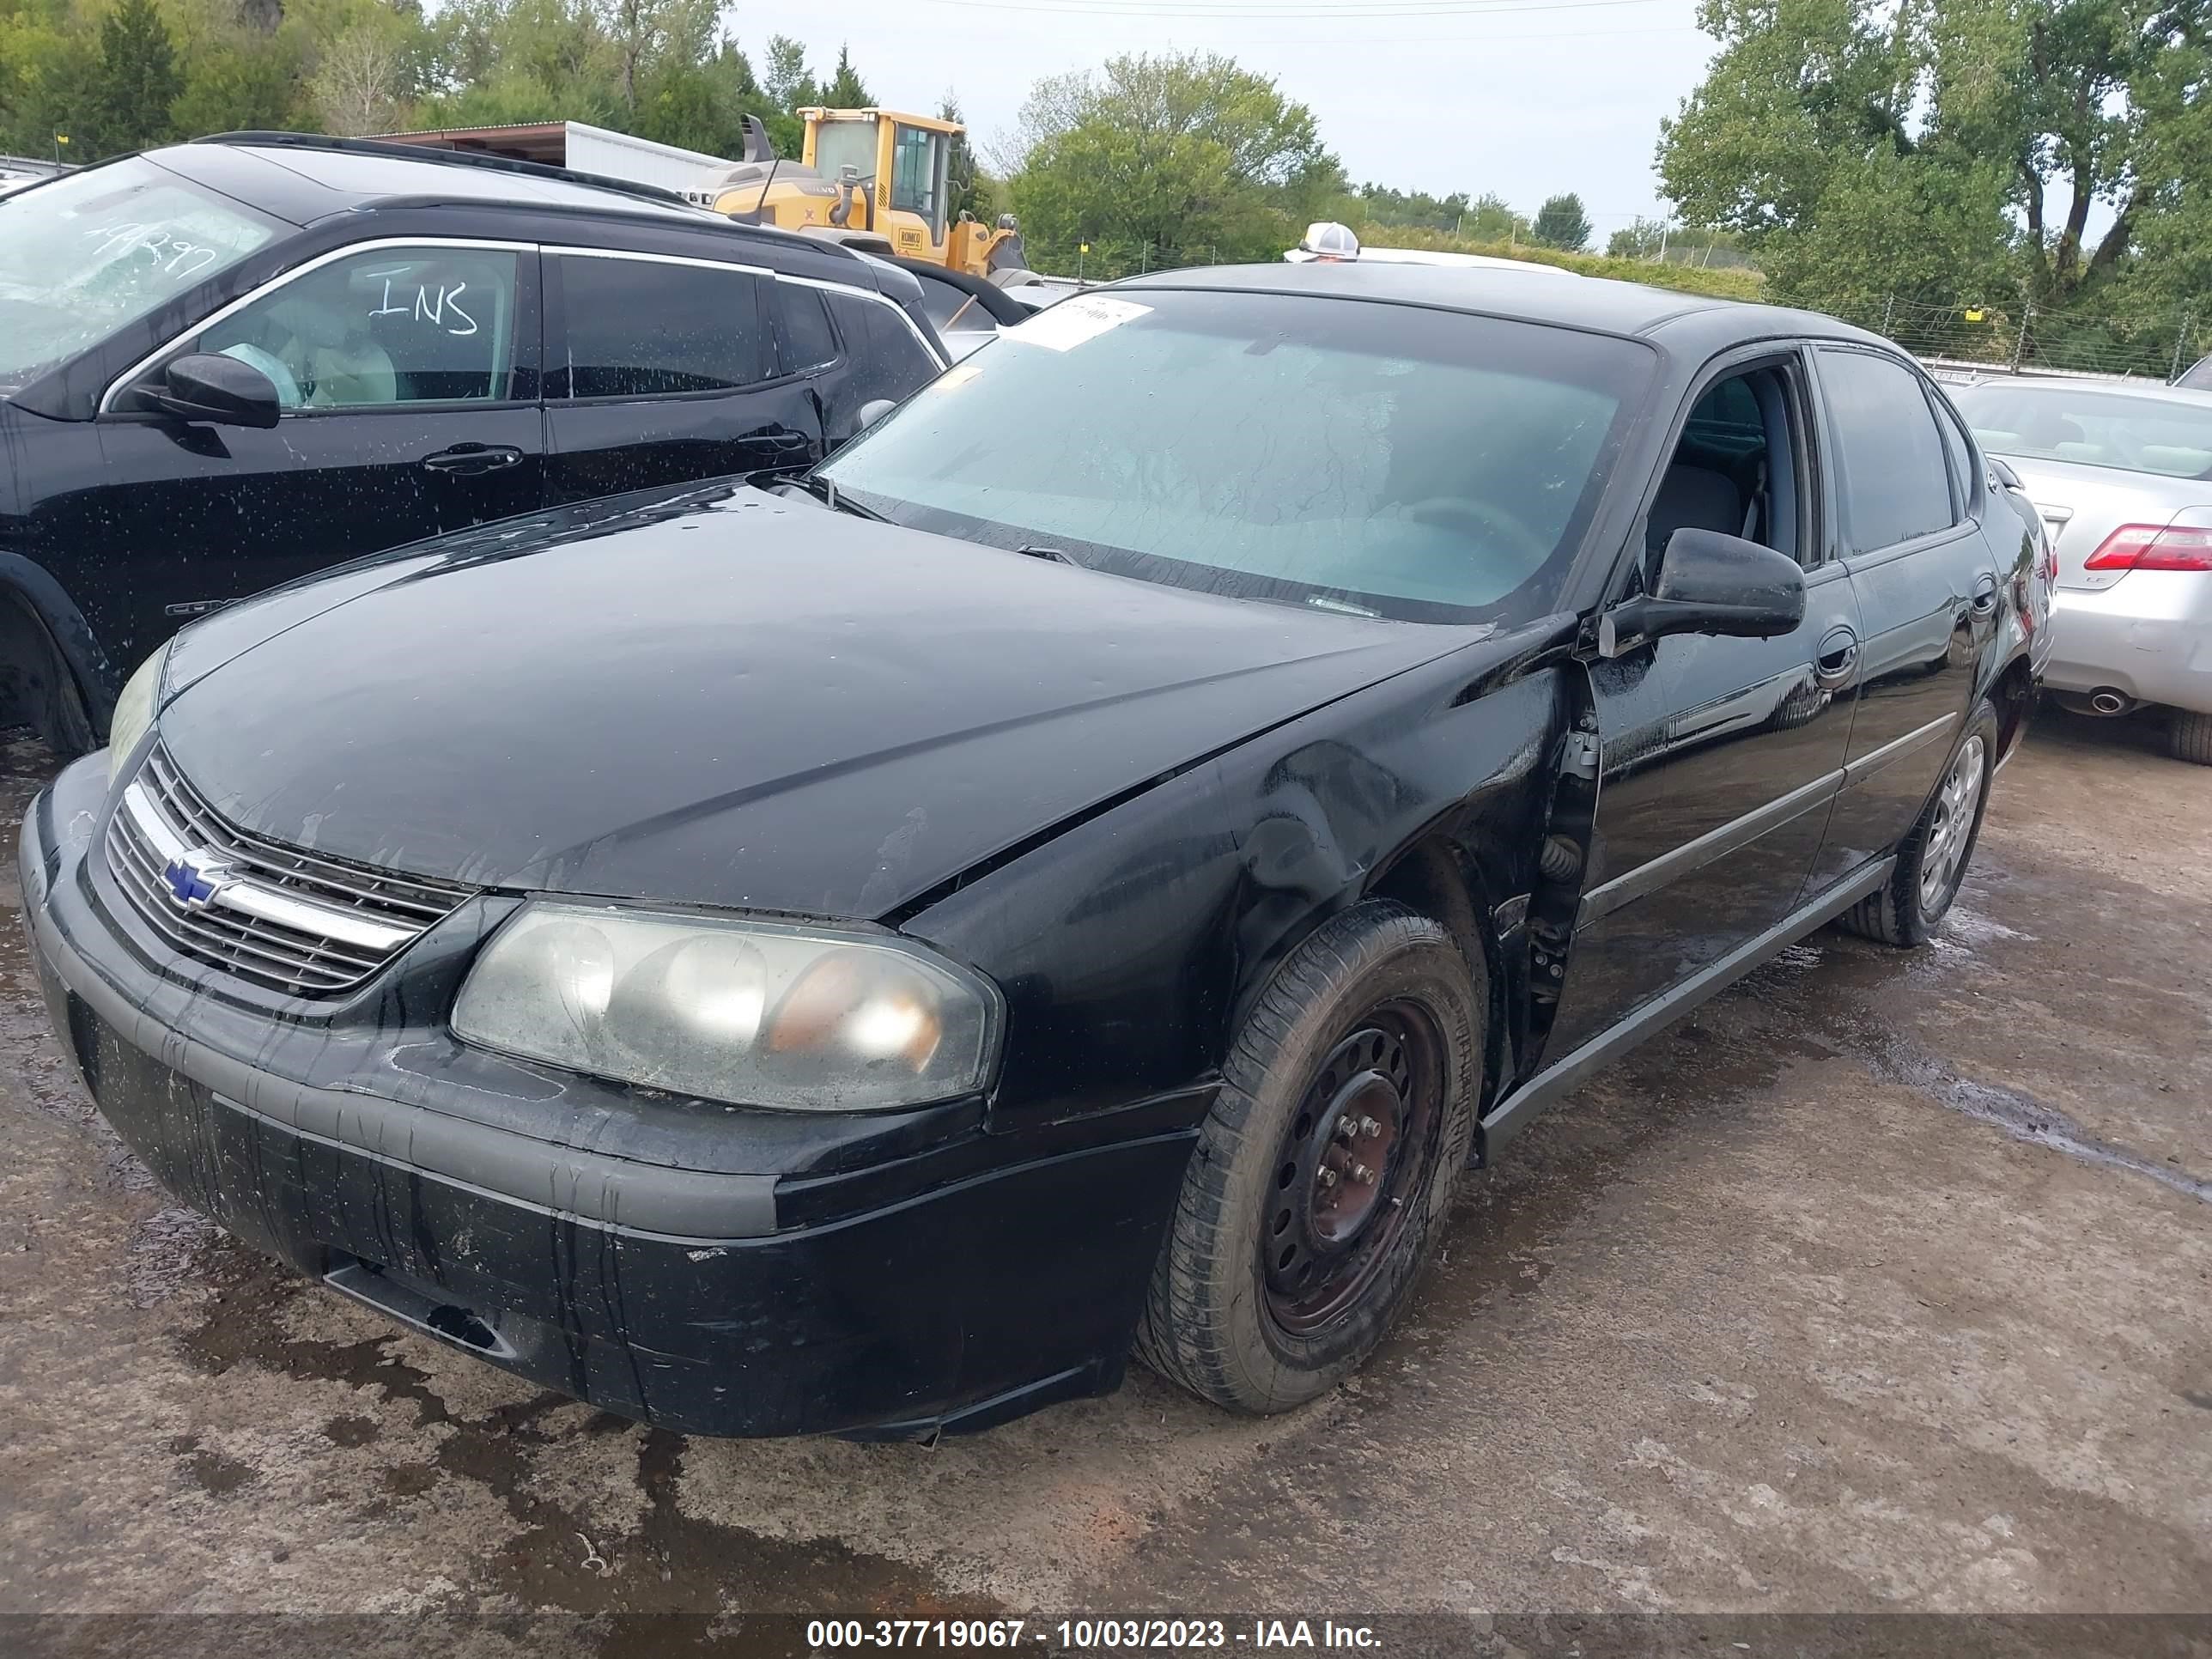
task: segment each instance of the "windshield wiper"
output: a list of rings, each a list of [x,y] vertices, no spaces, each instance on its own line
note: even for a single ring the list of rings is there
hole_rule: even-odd
[[[885,516],[855,501],[848,494],[839,491],[831,479],[809,473],[783,481],[818,500],[833,509],[879,522],[890,522]]]
[[[1053,562],[1056,562],[1083,568],[1083,562],[1064,549],[1043,544],[1021,544],[1012,550],[1021,555]]]

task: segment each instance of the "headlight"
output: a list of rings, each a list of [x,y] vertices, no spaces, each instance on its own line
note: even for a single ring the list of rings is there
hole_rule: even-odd
[[[125,684],[118,696],[111,717],[109,740],[109,777],[111,784],[151,724],[157,706],[159,688],[170,646],[165,643],[144,661]]]
[[[912,942],[886,935],[563,902],[530,902],[481,953],[457,1000],[451,1025],[459,1037],[487,1048],[673,1093],[793,1110],[854,1110],[914,1105],[975,1091],[987,1080],[997,1045],[1000,1002],[988,982]]]

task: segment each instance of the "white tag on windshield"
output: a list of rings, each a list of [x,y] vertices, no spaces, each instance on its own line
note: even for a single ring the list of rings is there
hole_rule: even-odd
[[[1007,338],[1063,352],[1148,313],[1153,308],[1111,296],[1071,296],[1006,331]]]

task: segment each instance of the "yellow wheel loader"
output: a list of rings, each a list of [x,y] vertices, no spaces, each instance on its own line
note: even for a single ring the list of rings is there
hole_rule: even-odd
[[[988,227],[964,212],[951,216],[949,173],[953,141],[965,131],[959,124],[883,109],[799,109],[805,133],[802,157],[797,161],[777,158],[759,120],[747,117],[744,158],[708,180],[704,192],[716,210],[744,222],[832,237],[866,251],[941,265],[985,279],[1027,266],[1017,225],[1011,215]]]

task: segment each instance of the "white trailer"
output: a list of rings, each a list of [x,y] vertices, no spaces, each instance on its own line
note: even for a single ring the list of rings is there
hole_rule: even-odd
[[[700,205],[711,206],[714,198],[713,180],[733,165],[726,159],[574,121],[428,131],[382,135],[380,141],[502,156],[552,165],[672,191]]]
[[[565,167],[672,190],[703,206],[713,204],[708,179],[733,165],[726,159],[572,121],[565,123]]]

